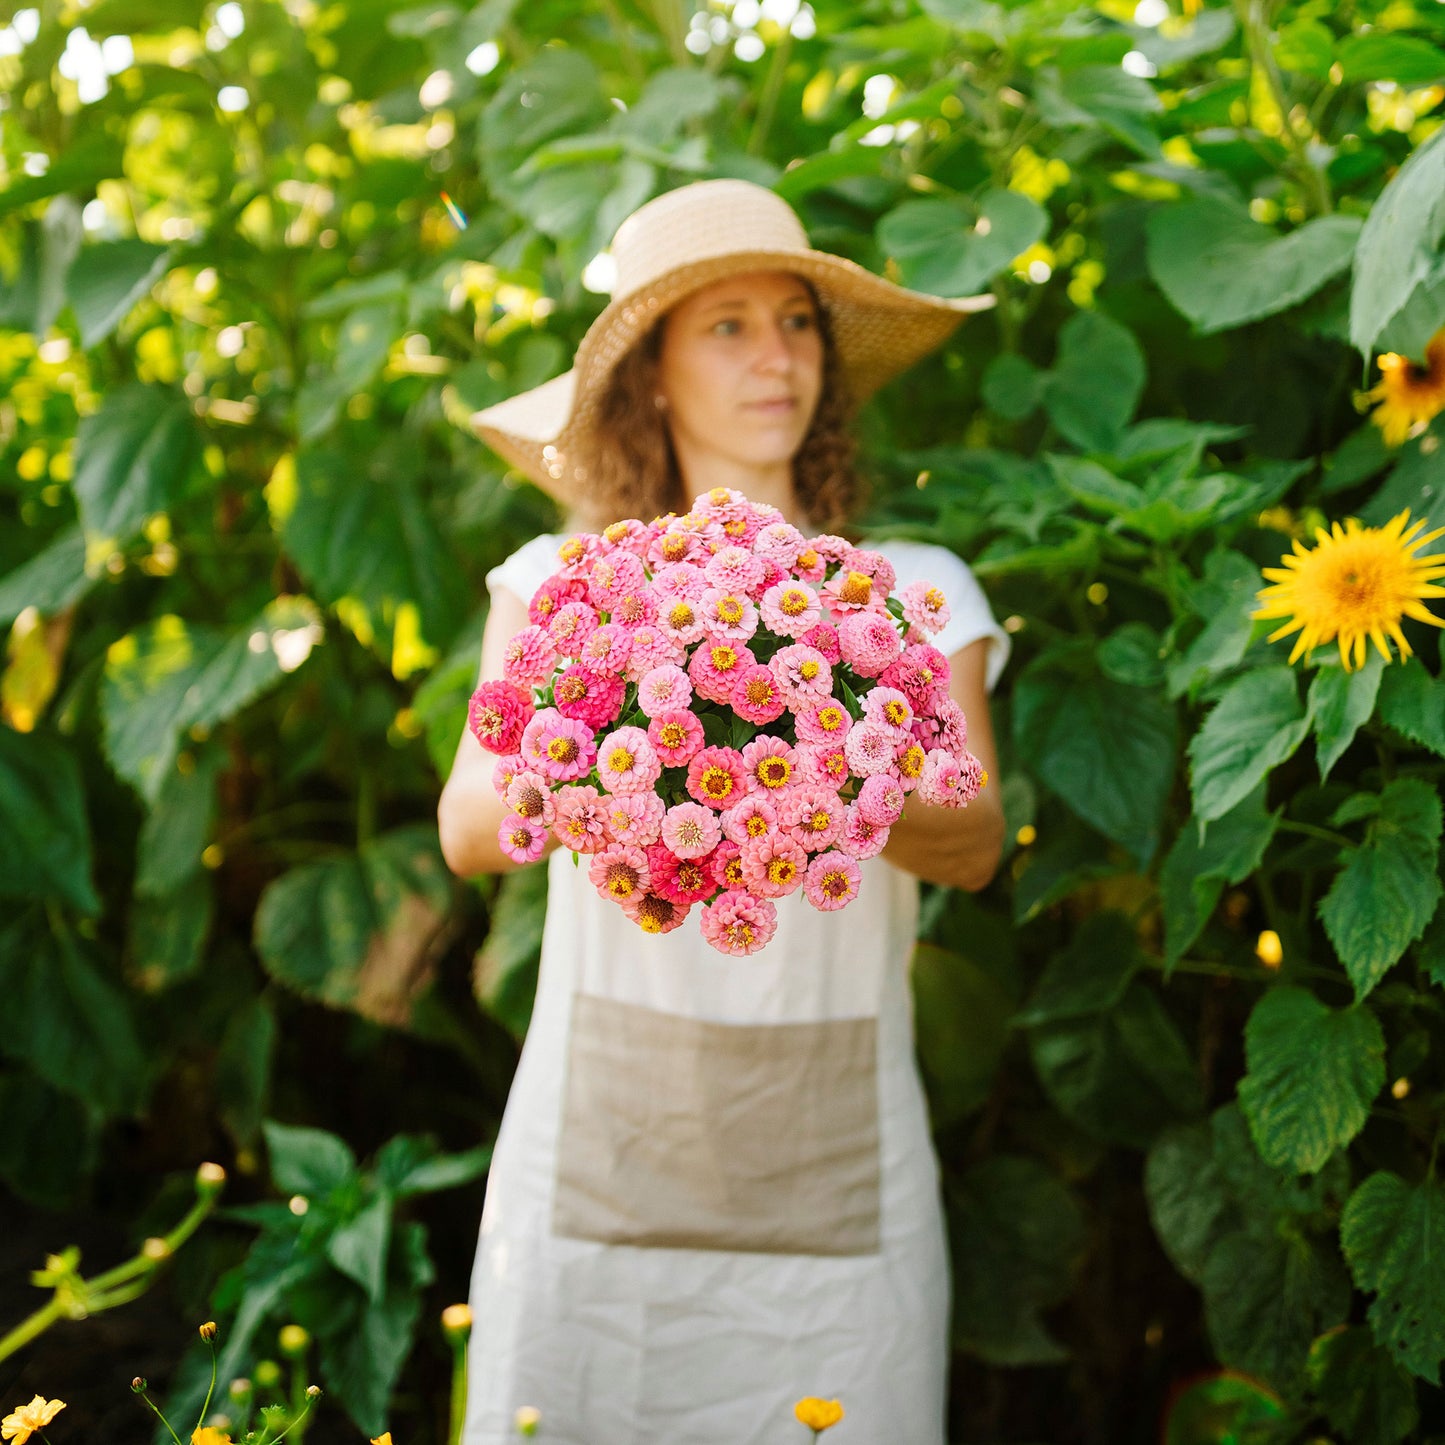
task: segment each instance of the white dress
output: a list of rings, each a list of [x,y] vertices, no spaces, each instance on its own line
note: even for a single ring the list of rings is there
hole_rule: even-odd
[[[535,1406],[547,1445],[771,1445],[810,1438],[791,1408],[805,1394],[840,1399],[847,1415],[827,1436],[829,1445],[943,1445],[950,1294],[937,1162],[914,1054],[909,967],[917,927],[918,881],[881,858],[865,862],[859,899],[833,914],[813,910],[800,890],[778,902],[778,930],[766,948],[746,959],[723,956],[704,943],[694,915],[668,936],[646,935],[596,892],[567,850],[550,855],[549,892],[535,1009],[501,1124],[487,1188],[470,1294],[473,1316],[465,1445],[513,1445],[515,1410]],[[942,547],[891,540],[873,545],[893,562],[900,586],[924,578],[943,588],[953,616],[935,642],[946,655],[988,636],[990,688],[1006,660],[1009,643],[966,565]],[[556,537],[539,537],[521,548],[486,578],[525,600],[555,568]]]

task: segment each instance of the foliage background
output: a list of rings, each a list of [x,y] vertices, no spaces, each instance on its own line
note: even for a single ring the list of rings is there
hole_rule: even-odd
[[[444,1439],[446,1354],[436,1314],[465,1291],[485,1159],[527,1019],[542,895],[539,871],[461,885],[441,865],[433,813],[475,672],[487,567],[557,518],[467,432],[470,411],[559,372],[602,298],[580,281],[620,218],[653,193],[702,175],[743,175],[774,186],[800,209],[816,242],[928,291],[994,290],[1000,304],[870,407],[860,425],[877,487],[868,528],[943,540],[975,566],[1016,646],[995,702],[1011,845],[999,879],[978,897],[929,890],[916,972],[919,1034],[955,1240],[954,1439],[1056,1443],[1222,1439],[1237,1395],[1259,1440],[1445,1440],[1445,1193],[1435,1172],[1445,1096],[1445,918],[1437,915],[1445,700],[1434,633],[1411,627],[1420,659],[1347,675],[1327,656],[1293,671],[1250,619],[1260,568],[1327,517],[1442,516],[1441,420],[1390,452],[1358,404],[1372,349],[1422,350],[1445,316],[1445,7],[1433,0],[1239,2],[908,0],[563,3],[50,1],[0,31],[0,623],[10,627],[0,688],[0,1169],[8,1215],[38,1254],[70,1237],[128,1246],[175,1214],[201,1157],[229,1165],[237,1209],[186,1250],[145,1316],[152,1362],[210,1312],[223,1320],[227,1370],[251,1369],[288,1319],[313,1331],[312,1371],[338,1404],[314,1438]],[[0,1374],[5,1399],[61,1391],[97,1420],[138,1364],[93,1321]],[[166,1380],[184,1398],[200,1358]]]

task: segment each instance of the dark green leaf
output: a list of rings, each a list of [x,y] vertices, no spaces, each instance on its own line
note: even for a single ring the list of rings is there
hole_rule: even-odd
[[[1047,375],[1022,356],[1011,352],[1004,352],[994,357],[985,369],[981,381],[981,393],[986,405],[998,415],[1008,420],[1021,420],[1033,414],[1042,402],[1047,384]]]
[[[1419,1418],[1413,1382],[1384,1349],[1376,1347],[1367,1328],[1354,1326],[1329,1332],[1314,1341],[1306,1364],[1312,1391],[1322,1412],[1336,1432],[1353,1445],[1395,1445],[1414,1430]]]
[[[1205,620],[1205,628],[1181,654],[1168,663],[1168,690],[1170,698],[1178,698],[1214,676],[1234,667],[1245,657],[1255,626],[1250,614],[1258,606],[1257,594],[1263,582],[1258,566],[1236,551],[1221,549],[1208,555],[1203,578],[1190,594],[1190,607]]]
[[[1229,685],[1189,745],[1192,789],[1196,815],[1205,822],[1220,818],[1239,804],[1275,767],[1293,755],[1309,729],[1310,719],[1301,704],[1295,674],[1285,666],[1272,666],[1249,672]]]
[[[1281,986],[1265,994],[1252,1011],[1245,1033],[1247,1072],[1239,1087],[1239,1098],[1261,1157],[1268,1163],[1303,1173],[1318,1171],[1336,1150],[1349,1143],[1364,1125],[1370,1105],[1385,1082],[1384,1038],[1378,1019],[1364,1006],[1333,1011],[1303,987]]]
[[[1142,622],[1126,622],[1101,642],[1098,653],[1099,664],[1106,676],[1123,685],[1145,688],[1157,687],[1163,680],[1165,650],[1158,633]]]
[[[1439,795],[1430,785],[1418,779],[1398,779],[1386,785],[1379,797],[1379,809],[1363,844],[1348,854],[1344,866],[1317,910],[1328,935],[1353,982],[1357,999],[1363,999],[1421,934],[1432,917],[1443,891],[1437,868],[1443,813]]]
[[[405,1172],[396,1182],[393,1187],[398,1197],[437,1192],[469,1183],[486,1173],[492,1158],[492,1145],[483,1145],[461,1153],[434,1156],[419,1162]]]
[[[95,1167],[100,1131],[100,1117],[78,1098],[55,1089],[31,1071],[0,1073],[0,1116],[5,1122],[0,1131],[0,1177],[17,1197],[40,1208],[59,1211],[74,1204],[75,1197]]]
[[[1083,450],[1109,450],[1119,442],[1142,393],[1146,375],[1143,353],[1132,330],[1099,311],[1076,311],[1060,328],[1056,360],[1046,379],[1042,403],[1050,419],[1065,438]]]
[[[950,1126],[979,1108],[988,1097],[1007,1041],[1011,999],[994,979],[963,955],[923,942],[915,948],[911,973],[914,992],[918,1052],[936,1129]]]
[[[1215,196],[1201,196],[1153,210],[1147,221],[1149,270],[1172,304],[1192,322],[1200,335],[1226,330],[1278,312],[1310,296],[1326,282],[1349,267],[1361,224],[1358,218],[1338,215],[1319,217],[1282,236],[1253,220],[1244,208]]]
[[[1048,216],[1039,205],[1015,190],[988,190],[979,198],[977,218],[952,202],[932,199],[909,200],[884,216],[877,227],[879,249],[897,262],[905,285],[936,295],[959,296],[981,292],[995,275],[1048,231]]]
[[[91,841],[79,768],[71,751],[58,740],[43,733],[22,734],[0,724],[0,897],[51,898],[64,901],[84,913],[97,913],[101,905],[92,882]]]
[[[341,1138],[320,1129],[286,1125],[267,1119],[262,1126],[268,1148],[272,1180],[279,1190],[287,1194],[299,1194],[310,1199],[322,1200],[353,1179],[357,1172],[357,1162],[349,1146]]]
[[[1445,79],[1445,51],[1421,38],[1378,29],[1366,34],[1351,34],[1341,41],[1337,54],[1347,84],[1381,81],[1390,81],[1403,88],[1423,86]]]
[[[1375,652],[1371,652],[1362,668],[1347,673],[1342,666],[1323,666],[1317,671],[1309,689],[1307,709],[1312,718],[1321,778],[1326,779],[1334,765],[1348,748],[1359,728],[1372,715],[1383,672],[1383,659]]]
[[[157,797],[141,828],[136,861],[135,892],[160,898],[178,887],[201,868],[201,855],[208,838],[215,809],[216,780],[223,762],[223,755],[213,747],[200,749],[185,772],[178,768],[168,771]]]
[[[202,964],[204,948],[213,921],[215,898],[211,875],[197,871],[165,894],[138,893],[132,900],[128,922],[128,966],[139,988],[154,992],[193,975]]]
[[[391,1234],[392,1202],[388,1193],[378,1193],[356,1215],[333,1229],[326,1245],[326,1254],[339,1271],[360,1284],[373,1304],[381,1298],[385,1286],[386,1258]]]
[[[43,615],[52,615],[70,606],[89,591],[96,579],[87,576],[84,569],[85,542],[79,525],[66,528],[55,536],[48,546],[0,580],[0,626],[7,626],[27,607],[34,606]]]
[[[1211,1252],[1225,1236],[1237,1227],[1236,1211],[1215,1162],[1213,1133],[1209,1124],[1200,1122],[1170,1127],[1157,1137],[1146,1158],[1144,1184],[1154,1230],[1170,1259],[1186,1278],[1199,1285]]]
[[[216,1062],[216,1096],[222,1118],[239,1148],[251,1149],[257,1140],[266,1110],[277,1038],[277,1027],[274,1010],[263,996],[247,1001],[231,1015],[220,1041]]]
[[[1108,910],[1088,916],[1068,947],[1051,958],[1029,1000],[1013,1021],[1019,1026],[1025,1027],[1105,1013],[1119,1003],[1142,962],[1135,934],[1126,915]]]
[[[1445,678],[1433,678],[1416,657],[1385,669],[1378,697],[1380,718],[1384,723],[1412,741],[1445,758]]]
[[[503,876],[491,906],[490,925],[486,939],[476,955],[473,975],[478,1001],[518,1039],[524,1038],[530,1018],[540,956],[542,929],[547,907],[548,877],[545,865],[520,869]]]
[[[1341,1222],[1341,1243],[1357,1288],[1375,1295],[1367,1316],[1376,1341],[1404,1369],[1434,1385],[1440,1382],[1440,1365],[1445,1356],[1445,1248],[1445,1187],[1431,1177],[1413,1185],[1389,1171],[1379,1171],[1367,1178],[1351,1196]]]

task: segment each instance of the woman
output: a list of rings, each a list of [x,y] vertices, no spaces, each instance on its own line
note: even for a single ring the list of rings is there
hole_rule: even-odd
[[[914,1056],[907,970],[916,931],[919,879],[981,889],[996,869],[1003,830],[987,695],[1008,645],[966,567],[941,547],[878,543],[901,585],[925,578],[946,592],[953,618],[935,641],[951,662],[950,691],[969,717],[969,744],[995,781],[962,812],[910,801],[880,858],[865,863],[861,897],[842,912],[816,913],[799,892],[780,900],[774,939],[751,958],[722,959],[690,920],[666,936],[643,935],[562,852],[553,856],[536,1007],[497,1143],[473,1279],[474,1319],[466,1445],[503,1445],[518,1407],[540,1408],[546,1438],[571,1445],[746,1445],[800,1437],[791,1404],[803,1394],[840,1398],[847,1410],[833,1440],[943,1445],[949,1277],[934,1154]],[[474,417],[479,432],[504,456],[564,501],[585,526],[685,509],[717,487],[776,508],[806,536],[838,528],[856,503],[844,414],[993,298],[944,301],[906,291],[809,245],[794,212],[770,190],[725,179],[691,185],[650,202],[622,224],[613,243],[617,296],[583,337],[572,372]],[[446,861],[461,875],[510,869],[495,836],[505,811],[491,788],[493,758],[465,733],[438,814]],[[530,542],[487,576],[492,602],[482,648],[481,679],[500,677],[503,647],[528,621],[527,600],[556,566],[557,536]]]

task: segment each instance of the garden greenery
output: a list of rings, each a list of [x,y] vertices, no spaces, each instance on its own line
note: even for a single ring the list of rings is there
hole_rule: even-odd
[[[123,1163],[122,1130],[184,1114],[168,1157],[179,1172],[222,1147],[254,1175],[268,1118],[348,1120],[313,1059],[342,1064],[372,1105],[358,1148],[420,1125],[460,1148],[490,1139],[528,1012],[546,880],[539,868],[463,886],[442,866],[433,812],[474,684],[487,568],[557,517],[468,432],[470,412],[558,373],[599,305],[614,226],[650,195],[699,176],[740,175],[773,186],[800,211],[815,242],[924,291],[999,298],[860,418],[873,492],[868,530],[944,542],[974,565],[1015,645],[995,701],[1010,844],[999,879],[979,896],[928,890],[915,972],[918,1033],[954,1235],[954,1439],[1154,1440],[1174,1381],[1225,1366],[1216,1402],[1262,1440],[1391,1445],[1445,1430],[1445,1189],[1437,1170],[1445,1101],[1445,922],[1439,857],[1445,704],[1436,631],[1406,620],[1413,656],[1346,668],[1330,646],[1295,661],[1258,610],[1263,569],[1333,519],[1445,521],[1445,375],[1424,368],[1445,315],[1445,7],[1432,0],[1097,0],[713,0],[696,11],[674,0],[282,3],[98,0],[19,12],[0,36],[0,622],[10,630],[0,683],[0,1179],[35,1205],[66,1206]],[[216,1298],[236,1371],[255,1332],[309,1302],[317,1319],[348,1319],[320,1381],[364,1430],[427,1438],[386,1407],[434,1267],[412,1224],[391,1228],[390,1203],[417,1169],[437,1186],[470,1177],[400,1144],[364,1173],[340,1139],[317,1153],[268,1126],[275,1186],[330,1169],[314,1223],[261,1204]],[[1389,429],[1367,415],[1379,352],[1410,358],[1425,402]],[[484,1014],[464,1007],[470,957]]]

